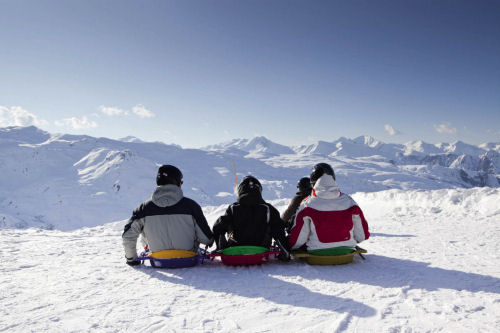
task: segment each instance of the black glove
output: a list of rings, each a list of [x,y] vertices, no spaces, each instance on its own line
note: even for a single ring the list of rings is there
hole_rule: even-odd
[[[129,259],[127,258],[126,264],[130,266],[136,266],[141,264],[141,261],[134,259]]]
[[[281,251],[277,258],[282,261],[288,261],[291,259],[291,255],[289,250],[287,246],[285,246],[278,240],[274,241],[280,250]]]
[[[290,261],[291,258],[290,253],[291,252],[282,252],[284,251],[280,252],[280,254],[278,254],[277,258],[281,261]]]

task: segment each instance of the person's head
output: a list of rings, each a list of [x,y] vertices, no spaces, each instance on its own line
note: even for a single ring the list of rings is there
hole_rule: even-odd
[[[183,176],[181,171],[177,168],[175,166],[169,165],[162,165],[158,170],[157,176],[156,178],[156,182],[158,186],[170,184],[176,185],[180,187],[183,182],[182,181]]]
[[[246,176],[238,186],[238,195],[240,196],[243,194],[251,193],[252,192],[256,192],[261,193],[262,191],[262,186],[258,180],[255,177],[251,176]]]
[[[314,166],[313,166],[310,177],[310,181],[312,186],[314,186],[316,182],[319,178],[325,174],[332,176],[334,180],[336,180],[334,171],[332,167],[329,164],[325,163],[319,163]]]
[[[311,182],[309,177],[303,177],[298,181],[297,188],[299,192],[304,193],[311,192],[312,186],[311,187]]]

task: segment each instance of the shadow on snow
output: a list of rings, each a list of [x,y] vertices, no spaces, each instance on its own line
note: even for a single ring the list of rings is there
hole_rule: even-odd
[[[357,256],[353,264],[334,266],[309,266],[309,269],[297,272],[295,267],[288,270],[281,270],[277,274],[289,276],[299,275],[306,279],[320,279],[337,283],[345,283],[356,282],[367,285],[378,286],[385,288],[420,289],[431,291],[442,289],[450,289],[460,291],[479,292],[500,293],[500,279],[492,276],[447,269],[436,267],[431,267],[429,263],[389,257],[371,254],[367,254],[364,262]]]
[[[364,317],[374,316],[376,313],[375,309],[357,301],[312,291],[297,283],[289,282],[270,276],[276,274],[275,265],[271,263],[260,266],[241,267],[233,267],[225,266],[219,262],[191,268],[168,270],[156,269],[146,265],[137,270],[159,280],[177,284],[181,283],[198,289],[224,293],[228,293],[248,298],[262,298],[274,303],[343,313],[347,313],[351,316]],[[287,270],[297,270],[290,265],[278,265]]]
[[[370,233],[370,236],[375,237],[406,237],[404,238],[417,237],[414,235],[406,234],[398,235],[400,234],[395,234],[377,233]]]
[[[188,285],[200,290],[206,290],[237,295],[249,298],[262,298],[275,303],[343,313],[347,313],[351,316],[364,317],[374,316],[376,311],[371,307],[354,300],[312,291],[300,284],[281,280],[275,276],[291,277],[304,279],[303,283],[307,285],[307,280],[322,280],[334,283],[356,283],[387,288],[402,288],[403,290],[420,289],[431,291],[442,289],[451,289],[459,291],[500,293],[500,278],[473,273],[430,267],[428,263],[369,254],[366,261],[362,261],[358,258],[351,264],[335,266],[310,266],[297,260],[287,264],[273,261],[260,266],[238,267],[225,266],[219,262],[211,262],[193,268],[179,269],[157,269],[147,266],[140,267],[138,271],[157,279],[171,283]]]

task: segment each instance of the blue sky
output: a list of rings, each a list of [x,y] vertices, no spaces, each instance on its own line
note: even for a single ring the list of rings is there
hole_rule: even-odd
[[[420,139],[433,143],[460,140],[471,143],[500,141],[500,1],[146,1],[45,1],[1,0],[0,5],[0,126],[34,124],[50,132],[84,134],[116,138],[132,135],[148,141],[174,142],[185,147],[199,147],[232,139],[263,135],[279,143],[292,145],[368,134],[385,142],[404,142]]]

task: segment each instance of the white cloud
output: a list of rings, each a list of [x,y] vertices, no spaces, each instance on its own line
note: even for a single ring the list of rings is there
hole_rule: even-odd
[[[389,133],[392,136],[396,135],[401,134],[401,132],[393,128],[391,125],[387,124],[384,127],[385,131]]]
[[[45,125],[49,123],[45,120],[39,119],[33,114],[25,110],[19,106],[14,106],[10,107],[0,106],[0,127],[15,126],[21,126],[21,127],[34,125],[36,126]]]
[[[93,128],[97,127],[97,123],[93,121],[91,121],[85,116],[84,116],[80,119],[79,119],[75,117],[68,118],[58,121],[54,121],[55,125],[61,127],[65,126],[70,127],[74,129],[82,129]]]
[[[122,109],[116,107],[112,107],[106,106],[101,105],[99,108],[100,111],[105,114],[109,116],[115,116],[124,115],[128,115],[128,112]]]
[[[447,123],[444,124],[434,125],[435,130],[439,133],[446,134],[455,134],[458,132],[456,128],[452,127],[451,124]]]
[[[151,111],[147,109],[142,105],[138,104],[140,105],[137,105],[132,108],[132,112],[142,118],[150,118],[155,116],[155,114]]]

